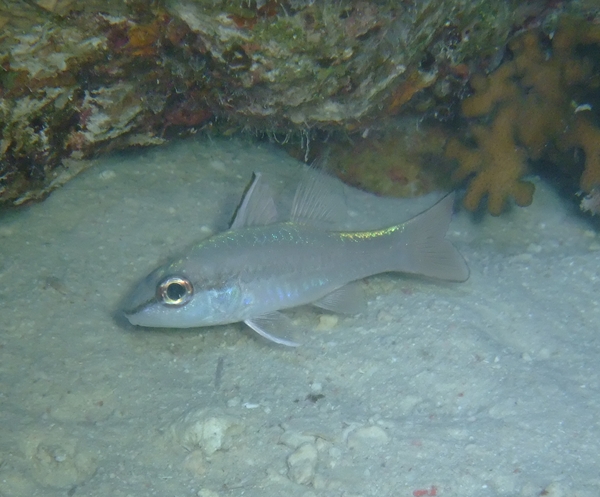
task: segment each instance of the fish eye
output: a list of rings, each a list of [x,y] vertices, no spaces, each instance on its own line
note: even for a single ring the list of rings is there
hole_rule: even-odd
[[[166,305],[179,306],[183,305],[189,301],[193,295],[193,287],[191,282],[185,278],[176,276],[174,277],[169,277],[160,283],[157,288],[157,298]]]

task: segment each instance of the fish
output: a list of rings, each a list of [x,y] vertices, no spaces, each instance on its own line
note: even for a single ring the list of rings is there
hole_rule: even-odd
[[[425,277],[458,282],[467,281],[469,269],[464,258],[446,237],[453,211],[455,193],[450,193],[433,206],[404,223],[367,231],[355,231],[331,229],[340,211],[340,196],[330,195],[320,174],[309,174],[298,184],[288,220],[279,220],[274,198],[262,173],[256,172],[238,207],[229,229],[202,240],[180,256],[156,268],[135,287],[124,307],[124,315],[132,325],[144,327],[182,328],[214,326],[242,322],[268,341],[287,346],[299,346],[298,342],[280,336],[290,325],[289,319],[281,311],[309,304],[337,313],[355,314],[363,308],[365,300],[359,281],[375,274],[391,272],[420,275]]]

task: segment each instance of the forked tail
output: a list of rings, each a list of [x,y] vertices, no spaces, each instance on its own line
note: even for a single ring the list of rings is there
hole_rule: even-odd
[[[398,235],[401,248],[400,266],[397,271],[420,274],[425,276],[444,280],[457,281],[466,281],[469,276],[469,269],[463,257],[449,240],[445,238],[451,219],[455,194],[451,193],[427,210],[406,222]]]

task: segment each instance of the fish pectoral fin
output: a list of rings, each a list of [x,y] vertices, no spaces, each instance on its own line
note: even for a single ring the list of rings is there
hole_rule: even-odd
[[[314,306],[341,314],[357,314],[363,311],[366,306],[366,302],[364,294],[359,282],[352,282],[330,293],[324,297],[312,303]]]
[[[252,182],[248,188],[238,208],[231,224],[230,229],[240,228],[246,226],[256,226],[272,224],[277,221],[277,212],[272,194],[268,185],[262,178],[262,173],[255,172],[253,178]]]
[[[275,343],[291,347],[296,347],[300,345],[299,343],[283,338],[274,335],[267,330],[288,328],[291,326],[289,318],[280,312],[275,311],[275,312],[245,320],[244,323],[261,336],[266,339]]]

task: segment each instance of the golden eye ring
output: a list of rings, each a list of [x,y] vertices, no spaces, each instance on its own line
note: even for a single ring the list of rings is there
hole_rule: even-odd
[[[190,301],[193,295],[193,285],[189,280],[183,277],[174,276],[167,278],[160,283],[157,288],[157,299],[164,304],[171,306],[180,306],[185,304]]]

